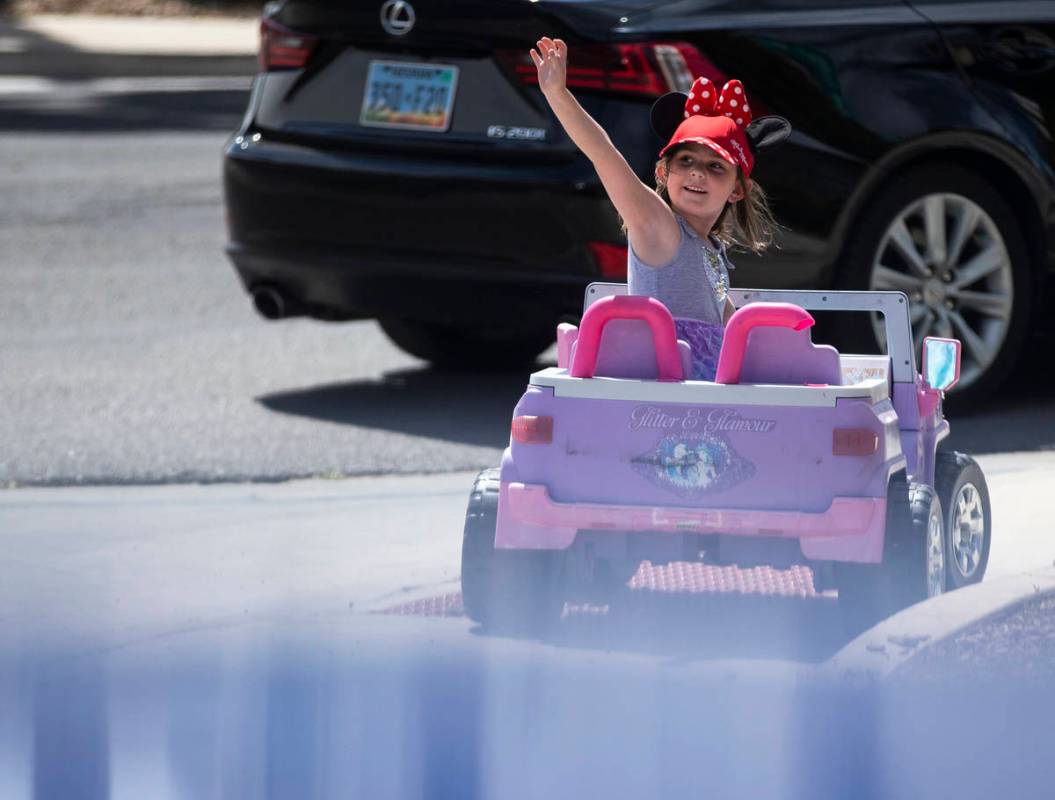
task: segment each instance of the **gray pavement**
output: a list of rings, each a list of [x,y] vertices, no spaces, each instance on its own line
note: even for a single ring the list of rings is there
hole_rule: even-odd
[[[0,636],[9,648],[81,650],[129,645],[161,635],[248,622],[343,617],[459,592],[461,533],[473,472],[427,476],[389,476],[343,480],[203,486],[44,488],[0,492]],[[753,622],[735,630],[746,638],[701,625],[709,614],[705,597],[683,608],[652,611],[647,627],[669,629],[664,637],[618,636],[606,639],[607,648],[664,654],[674,646],[681,657],[708,660],[745,652],[790,664],[822,661],[845,643],[833,602],[823,598],[802,607],[802,616],[782,617],[768,636],[758,636],[764,614],[753,604],[742,612]],[[987,580],[995,581],[1050,567],[1055,558],[1055,544],[1045,523],[1046,510],[1033,499],[1049,490],[1048,476],[1055,468],[1055,453],[983,456],[979,461],[988,479],[994,513],[994,535]],[[582,645],[593,637],[588,625],[578,631]]]
[[[0,198],[0,365],[5,380],[0,419],[0,483],[106,483],[284,479],[322,475],[445,471],[494,465],[508,435],[508,413],[524,385],[523,373],[476,378],[438,374],[392,346],[373,322],[330,324],[298,320],[270,324],[257,316],[224,254],[220,153],[226,133],[151,131],[133,134],[56,132],[45,135],[0,135],[0,172],[9,191]]]
[[[67,49],[102,54],[133,55],[224,56],[255,56],[259,40],[259,20],[254,18],[194,17],[184,18],[139,16],[131,17],[87,15],[36,15],[17,20],[9,20],[4,49],[9,52],[23,52],[37,48]],[[25,32],[33,37],[24,50],[11,42],[12,29]]]
[[[1042,596],[1055,596],[1055,567],[1050,565],[1001,576],[988,575],[982,583],[949,593],[890,617],[863,634],[833,656],[824,667],[834,676],[871,681],[889,678],[925,650],[951,638],[981,621],[1020,606],[1024,600]],[[1015,653],[1012,648],[1008,655],[1013,662]]]
[[[7,653],[62,652],[71,654],[126,646],[187,631],[253,623],[319,619],[367,613],[417,599],[459,592],[461,533],[472,473],[454,473],[440,476],[388,477],[246,485],[26,489],[0,493],[0,639]]]
[[[607,796],[839,797],[992,796],[998,789],[1014,797],[1042,797],[1055,774],[1044,747],[1055,700],[1050,692],[1013,683],[941,682],[935,687],[844,679],[857,662],[815,666],[819,627],[836,623],[820,599],[814,613],[787,614],[787,608],[681,603],[679,614],[635,614],[629,624],[604,626],[602,617],[586,617],[542,643],[482,635],[467,620],[410,618],[362,612],[453,588],[450,577],[469,474],[247,486],[29,489],[0,493],[0,708],[0,797],[451,797],[514,798],[602,792]]]

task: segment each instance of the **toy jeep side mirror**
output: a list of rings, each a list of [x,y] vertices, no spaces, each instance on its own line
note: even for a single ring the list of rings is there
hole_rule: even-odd
[[[926,337],[923,344],[922,365],[923,379],[926,386],[932,389],[942,391],[948,390],[958,382],[960,376],[961,344],[959,340],[934,337]]]

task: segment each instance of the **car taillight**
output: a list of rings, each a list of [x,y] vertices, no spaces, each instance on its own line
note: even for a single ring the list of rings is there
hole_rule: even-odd
[[[514,441],[526,444],[548,444],[552,442],[553,428],[553,418],[548,416],[519,416],[512,419],[511,432]]]
[[[627,247],[623,246],[599,242],[587,242],[601,277],[625,280],[627,276]]]
[[[862,429],[837,428],[833,430],[832,453],[836,456],[865,456],[874,454],[878,448],[878,435],[871,430]]]
[[[628,94],[653,99],[673,90],[688,91],[696,77],[706,76],[719,85],[724,83],[724,75],[692,45],[680,42],[577,45],[571,48],[566,82],[569,88]],[[537,72],[527,49],[515,51],[506,50],[496,53],[496,58],[525,84],[537,85]]]
[[[318,37],[293,31],[268,18],[261,20],[260,35],[259,62],[261,71],[301,68],[305,66],[318,43]]]

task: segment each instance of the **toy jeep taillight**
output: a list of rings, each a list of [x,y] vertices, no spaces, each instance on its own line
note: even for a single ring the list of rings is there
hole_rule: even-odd
[[[519,416],[512,419],[511,434],[514,441],[525,444],[548,444],[552,442],[553,430],[553,418],[549,416]]]
[[[868,429],[835,428],[833,432],[832,453],[837,456],[863,456],[875,454],[878,448],[878,434]]]

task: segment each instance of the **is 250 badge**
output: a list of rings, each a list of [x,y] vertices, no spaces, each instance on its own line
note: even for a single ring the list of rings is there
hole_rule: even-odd
[[[546,130],[539,128],[520,127],[496,125],[492,125],[487,128],[487,134],[488,138],[527,140],[533,140],[537,141],[546,139]]]

